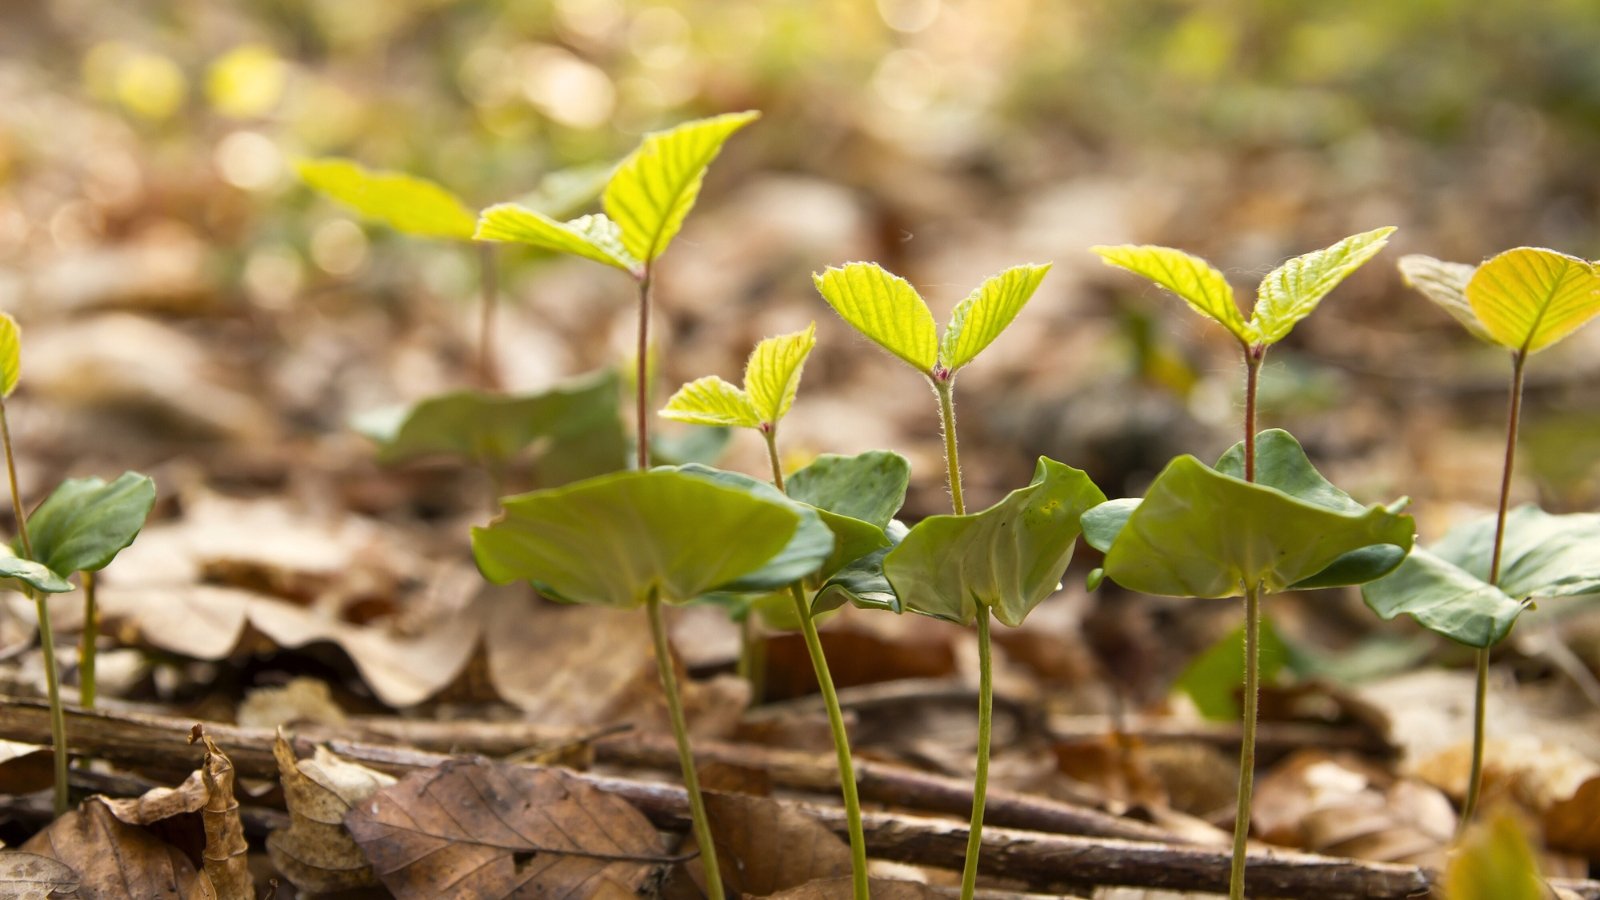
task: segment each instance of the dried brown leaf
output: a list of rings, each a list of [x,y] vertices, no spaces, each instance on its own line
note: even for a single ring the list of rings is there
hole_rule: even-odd
[[[499,897],[588,898],[607,880],[636,891],[663,859],[661,838],[646,818],[631,805],[556,770],[532,770],[470,759],[452,759],[433,769],[415,772],[355,806],[343,821],[386,887],[403,900],[450,896]]]
[[[1600,764],[1570,747],[1527,734],[1508,739],[1489,741],[1485,748],[1483,779],[1485,800],[1507,799],[1538,818],[1546,843],[1551,849],[1580,854],[1592,860],[1600,858]],[[1448,790],[1465,783],[1470,763],[1470,745],[1454,746],[1419,763],[1418,770],[1421,777]]]
[[[21,851],[0,851],[0,900],[42,900],[53,896],[76,895],[79,887],[79,876],[67,865],[53,858]]]
[[[827,827],[799,811],[766,798],[734,793],[706,792],[705,801],[725,887],[748,895],[763,896],[794,888],[816,880],[850,875],[852,862],[848,846]]]
[[[82,883],[76,896],[82,900],[145,900],[158,897],[174,900],[217,900],[218,896],[207,878],[196,870],[186,855],[142,829],[119,821],[102,802],[92,799],[58,819],[23,845],[22,850],[53,858],[77,871]]]
[[[202,812],[210,795],[201,771],[197,769],[177,788],[155,788],[136,798],[98,798],[115,817],[128,825],[147,826],[182,815]]]
[[[291,746],[280,732],[273,749],[291,821],[290,827],[273,832],[267,839],[268,854],[280,873],[302,891],[329,892],[376,886],[378,880],[360,849],[341,823],[352,805],[363,801],[378,789],[396,783],[393,777],[341,759],[320,746],[312,760],[297,760]]]
[[[813,881],[770,895],[771,900],[849,900],[854,896],[851,878],[847,876]],[[871,895],[878,900],[933,900],[942,896],[927,885],[916,882],[884,879],[870,879],[869,884]]]
[[[49,747],[0,739],[0,794],[19,794],[29,792],[51,784],[53,780],[52,754]]]
[[[197,724],[190,742],[201,741],[207,751],[200,770],[207,795],[206,803],[202,812],[206,837],[205,848],[202,855],[204,872],[215,888],[220,900],[254,900],[254,889],[247,858],[248,848],[234,788],[235,775],[233,763]]]

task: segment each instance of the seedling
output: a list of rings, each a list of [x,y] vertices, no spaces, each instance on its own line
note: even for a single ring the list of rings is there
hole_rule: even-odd
[[[1290,435],[1277,430],[1260,434],[1264,455],[1257,457],[1256,402],[1260,371],[1268,348],[1288,335],[1339,283],[1382,249],[1393,229],[1388,227],[1349,237],[1327,248],[1292,259],[1265,276],[1250,318],[1247,322],[1224,275],[1203,260],[1178,250],[1149,246],[1092,247],[1106,263],[1141,275],[1181,297],[1192,309],[1222,325],[1238,342],[1246,369],[1243,440],[1212,469],[1188,454],[1171,462],[1152,484],[1143,500],[1115,500],[1089,512],[1082,521],[1087,541],[1107,553],[1103,572],[1126,588],[1147,593],[1195,597],[1245,597],[1245,669],[1243,733],[1230,886],[1232,900],[1243,899],[1259,694],[1260,605],[1263,594],[1303,588],[1358,584],[1380,577],[1398,565],[1412,545],[1413,523],[1393,506],[1364,508],[1322,478]]]
[[[834,534],[835,541],[832,556],[808,579],[794,581],[787,586],[794,621],[802,633],[827,710],[835,749],[851,847],[854,897],[863,900],[868,896],[866,847],[848,734],[815,621],[814,600],[807,595],[845,565],[892,543],[883,530],[903,501],[910,469],[905,460],[893,453],[870,452],[857,457],[826,457],[795,475],[788,483],[789,497],[809,503]],[[802,331],[766,339],[757,344],[746,365],[742,388],[715,376],[702,377],[679,388],[661,412],[664,417],[700,425],[749,428],[758,431],[765,439],[774,487],[783,492],[786,488],[777,439],[779,424],[793,404],[806,358],[815,344],[815,324]],[[743,611],[745,645],[740,661],[751,659],[751,606],[762,601],[753,597]]]
[[[992,705],[990,614],[1013,626],[1056,588],[1076,542],[1079,515],[1105,498],[1082,472],[1041,457],[1033,482],[984,512],[967,516],[962,492],[953,392],[956,375],[999,336],[1033,295],[1049,266],[1016,266],[988,279],[956,307],[942,335],[938,334],[931,311],[910,283],[871,263],[853,263],[812,276],[821,295],[848,324],[928,378],[938,398],[953,516],[931,516],[911,529],[899,544],[851,573],[849,586],[839,585],[849,597],[884,596],[878,580],[885,581],[904,608],[964,624],[976,622],[980,670],[978,743],[969,839],[963,870],[962,897],[969,900],[975,892],[989,764]]]
[[[1419,256],[1404,256],[1399,265],[1407,281],[1478,337],[1510,350],[1512,364],[1504,455],[1498,507],[1491,529],[1487,519],[1461,525],[1428,551],[1420,550],[1390,577],[1364,588],[1365,601],[1386,620],[1404,612],[1434,632],[1477,649],[1472,761],[1460,826],[1464,830],[1475,812],[1480,793],[1486,723],[1487,678],[1490,649],[1507,635],[1526,604],[1536,597],[1570,596],[1600,590],[1600,515],[1551,516],[1530,505],[1509,511],[1509,498],[1521,412],[1521,398],[1527,357],[1560,341],[1600,313],[1600,271],[1595,264],[1546,249],[1522,247],[1504,252],[1476,267]]]
[[[698,783],[661,604],[688,602],[708,592],[770,590],[789,584],[819,567],[833,551],[833,535],[814,510],[783,497],[773,487],[735,474],[695,467],[617,473],[558,488],[505,498],[504,511],[490,526],[473,529],[473,545],[479,568],[495,583],[529,580],[545,595],[567,602],[647,610],[655,650],[711,898],[724,897],[714,844]]]
[[[636,463],[641,471],[649,466],[649,325],[654,264],[680,230],[698,195],[707,169],[730,136],[760,115],[752,111],[698,120],[647,136],[639,147],[618,165],[602,192],[604,212],[563,221],[522,204],[504,202],[481,212],[474,237],[479,240],[523,243],[549,251],[582,257],[623,270],[636,281],[638,293],[636,380]]]

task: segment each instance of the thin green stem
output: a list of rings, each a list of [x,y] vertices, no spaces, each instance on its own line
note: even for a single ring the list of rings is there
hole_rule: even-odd
[[[955,416],[953,402],[953,382],[948,378],[934,377],[933,382],[940,401],[941,423],[944,439],[947,468],[947,482],[951,498],[953,511],[957,515],[965,515],[965,510],[959,461]]]
[[[799,582],[790,585],[791,596],[821,693],[824,699],[836,754],[842,796],[846,812],[852,858],[853,893],[856,900],[866,900],[870,897],[865,837],[849,739],[837,693],[815,623],[802,586]],[[766,443],[775,487],[781,491],[785,489],[780,457],[777,449],[776,426],[770,424],[761,430]]]
[[[1524,384],[1526,353],[1512,352],[1513,367],[1507,418],[1506,441],[1495,533],[1488,578],[1490,585],[1498,585],[1521,412],[1521,401]],[[1458,827],[1458,836],[1464,831],[1474,816],[1480,797],[1486,735],[1486,706],[1490,649],[1486,647],[1478,649],[1476,661],[1473,750],[1466,794]]]
[[[725,899],[715,847],[689,741],[688,731],[675,671],[675,664],[668,639],[658,594],[653,590],[647,600],[647,609],[659,673],[666,699],[691,812],[694,833],[699,846],[705,874],[707,894],[711,900]]]
[[[57,815],[65,814],[68,807],[68,753],[64,712],[61,699],[53,635],[46,594],[25,585],[25,593],[35,601],[45,674],[47,695],[51,711],[51,725],[54,756],[54,804]],[[20,495],[7,414],[4,399],[0,397],[0,442],[3,446],[15,520],[24,557],[33,560],[33,550]]]
[[[1260,585],[1245,584],[1246,625],[1245,634],[1245,665],[1244,706],[1237,803],[1230,882],[1230,900],[1242,900],[1245,896],[1245,874],[1248,836],[1250,829],[1259,696],[1259,647]]]
[[[80,703],[84,708],[93,709],[96,701],[96,644],[98,636],[98,615],[96,599],[96,579],[94,573],[86,571],[81,576],[85,595],[84,614],[84,623],[81,637],[79,678],[80,686]]]
[[[980,605],[976,619],[979,654],[979,669],[980,677],[979,694],[977,758],[974,779],[973,798],[968,842],[963,870],[961,894],[962,900],[970,900],[974,897],[982,839],[983,823],[990,753],[992,716],[992,680],[990,626],[990,615],[988,606]]]
[[[648,469],[650,456],[649,437],[649,368],[648,357],[651,302],[651,272],[647,266],[639,280],[639,315],[637,331],[636,394],[636,468],[641,471]]]
[[[498,300],[498,274],[496,260],[495,245],[490,242],[478,242],[480,274],[480,314],[477,353],[477,372],[479,385],[486,390],[495,390],[499,387],[493,337]]]

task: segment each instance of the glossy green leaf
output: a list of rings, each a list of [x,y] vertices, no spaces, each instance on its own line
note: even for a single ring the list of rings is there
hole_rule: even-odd
[[[16,388],[20,375],[20,330],[14,318],[8,313],[0,312],[0,398],[9,397]]]
[[[659,413],[662,417],[697,425],[758,428],[763,420],[745,391],[717,376],[703,377],[685,384],[674,393]]]
[[[1508,595],[1515,598],[1556,598],[1600,592],[1600,513],[1550,514],[1530,503],[1508,511],[1498,585]],[[1438,556],[1458,566],[1480,579],[1486,580],[1492,554],[1496,516],[1487,515],[1453,528],[1430,549]]]
[[[1507,635],[1524,608],[1522,604],[1467,571],[1421,547],[1416,547],[1392,574],[1362,587],[1363,600],[1382,618],[1389,621],[1402,614],[1410,616],[1428,630],[1466,645],[1480,648],[1493,646]]]
[[[1245,670],[1244,627],[1240,626],[1205,650],[1189,664],[1174,683],[1174,688],[1189,697],[1203,717],[1212,720],[1237,722],[1241,717],[1240,698],[1242,674]],[[1259,676],[1263,684],[1269,684],[1284,667],[1288,657],[1288,649],[1277,633],[1270,618],[1263,616],[1260,621],[1259,638]]]
[[[1542,248],[1521,247],[1501,253],[1479,266],[1467,285],[1466,295],[1475,315],[1495,342],[1522,354],[1534,353],[1563,339],[1600,312],[1600,270],[1587,261]]]
[[[616,374],[608,370],[587,375],[534,394],[510,395],[464,390],[429,398],[411,407],[375,411],[359,417],[353,426],[379,445],[379,462],[394,463],[425,456],[446,455],[493,463],[511,461],[540,439],[560,440],[607,427],[620,434],[617,403],[618,381]],[[606,471],[621,469],[624,459],[595,461],[610,466]]]
[[[98,478],[70,479],[63,482],[28,518],[32,549],[38,561],[54,572],[66,573],[101,570],[137,537],[156,500],[156,488],[152,478],[135,472],[126,472],[110,483]]]
[[[1378,543],[1410,548],[1413,537],[1413,521],[1380,507],[1343,512],[1311,504],[1266,485],[1249,483],[1212,469],[1187,454],[1170,462],[1126,521],[1106,555],[1105,573],[1125,588],[1151,594],[1212,598],[1238,596],[1246,583],[1257,585],[1269,593],[1280,592],[1321,572],[1345,554]]]
[[[1141,502],[1139,498],[1119,498],[1107,501],[1086,511],[1080,519],[1080,524],[1085,542],[1103,553],[1108,552],[1125,525],[1128,519]]]
[[[893,520],[883,531],[890,544],[849,563],[826,579],[813,597],[812,610],[814,615],[836,609],[847,603],[866,609],[881,609],[899,613],[903,612],[903,606],[884,572],[884,559],[902,541],[909,530],[901,521]]]
[[[1280,429],[1269,429],[1258,434],[1256,441],[1256,483],[1274,488],[1307,503],[1337,512],[1362,513],[1365,507],[1322,476],[1309,460],[1299,442],[1289,433]],[[1290,591],[1364,584],[1382,577],[1395,569],[1406,556],[1407,548],[1390,544],[1377,544],[1350,551],[1317,573],[1289,586]],[[1240,479],[1244,477],[1244,442],[1238,442],[1222,456],[1214,468],[1218,471]],[[1386,506],[1389,512],[1398,513],[1410,502],[1406,497]]]
[[[1330,291],[1379,252],[1396,229],[1392,225],[1348,237],[1329,247],[1290,259],[1267,275],[1259,285],[1258,296],[1251,321],[1261,343],[1273,344],[1287,336],[1295,324],[1309,315]]]
[[[628,608],[642,605],[654,591],[667,601],[685,601],[723,587],[759,569],[788,546],[802,520],[791,504],[774,502],[745,489],[727,486],[673,468],[617,473],[550,490],[533,492],[503,499],[504,512],[488,526],[473,529],[473,548],[480,570],[496,584],[528,579],[555,597],[571,602]]]
[[[301,178],[311,187],[352,208],[363,216],[381,222],[398,231],[419,236],[461,240],[471,240],[477,220],[468,207],[452,193],[436,183],[406,173],[370,170],[350,160],[334,158],[301,161],[298,167]]]
[[[1254,343],[1259,336],[1254,328],[1246,322],[1238,305],[1232,288],[1222,274],[1203,259],[1172,248],[1148,245],[1092,246],[1091,251],[1099,255],[1105,263],[1142,276],[1176,294],[1197,312],[1219,323],[1244,344]]]
[[[636,277],[643,275],[640,262],[625,249],[621,232],[617,225],[603,215],[587,215],[568,221],[559,221],[535,210],[513,203],[501,203],[481,211],[473,238],[484,241],[521,243],[544,250],[586,258],[623,270]]]
[[[44,593],[65,593],[74,590],[74,586],[61,575],[36,562],[9,555],[0,555],[0,579],[6,579],[27,586]]]
[[[798,517],[799,522],[787,544],[761,566],[731,581],[718,585],[720,591],[766,591],[788,586],[817,571],[832,555],[835,545],[834,533],[816,509],[785,496],[770,484],[739,473],[691,464],[674,470],[725,487],[743,491],[761,500],[787,508]]]
[[[744,390],[760,421],[773,426],[780,421],[793,405],[805,362],[815,344],[815,322],[802,331],[767,338],[758,343],[749,358],[744,373]]]
[[[1473,826],[1452,855],[1444,876],[1441,894],[1442,900],[1544,900],[1555,895],[1540,878],[1535,851],[1514,813],[1503,809],[1494,812],[1488,819]]]
[[[940,342],[940,365],[954,372],[969,363],[1005,330],[1032,296],[1050,268],[1049,264],[1015,266],[987,279],[955,308]]]
[[[1447,313],[1476,337],[1491,342],[1495,340],[1479,320],[1467,299],[1466,288],[1476,269],[1473,265],[1442,261],[1425,255],[1414,254],[1401,257],[1398,266],[1405,282]]]
[[[910,283],[872,263],[857,262],[831,268],[813,276],[814,284],[821,295],[844,320],[864,336],[923,373],[931,374],[938,363],[939,341],[935,321],[926,304]]]
[[[910,477],[910,464],[903,456],[889,451],[875,450],[852,456],[822,454],[811,463],[787,477],[785,488],[790,497],[818,508],[873,524],[881,529],[886,528],[903,504]]]
[[[1081,513],[1105,501],[1104,496],[1083,472],[1041,457],[1030,485],[1010,493],[996,505],[978,513],[961,516],[933,516],[919,522],[884,560],[884,572],[907,609],[962,623],[971,623],[980,605],[990,608],[1003,624],[1018,626],[1033,608],[1056,590],[1074,549]]]
[[[623,245],[633,258],[648,264],[659,256],[677,234],[699,194],[705,172],[729,137],[760,116],[756,111],[722,115],[685,123],[674,128],[647,135],[641,145],[620,164],[602,194],[605,213],[620,227]]]

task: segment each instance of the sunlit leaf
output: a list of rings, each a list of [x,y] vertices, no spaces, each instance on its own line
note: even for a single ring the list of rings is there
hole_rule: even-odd
[[[24,584],[44,593],[65,593],[75,589],[61,574],[56,573],[40,563],[10,555],[0,555],[0,579],[10,579]]]
[[[15,389],[20,376],[20,330],[15,320],[8,313],[0,312],[0,398],[9,397]]]
[[[962,516],[933,516],[920,521],[884,560],[884,572],[907,609],[962,623],[972,622],[979,605],[989,607],[1005,625],[1018,626],[1033,608],[1056,590],[1076,544],[1079,516],[1106,498],[1083,472],[1041,457],[1030,485],[1012,492],[986,511]]]
[[[640,273],[640,264],[623,246],[621,233],[617,225],[602,215],[587,215],[566,222],[558,221],[540,212],[512,203],[502,203],[481,211],[473,237],[477,240],[520,243],[549,251],[582,257],[617,268],[637,277]]]
[[[1466,297],[1466,288],[1476,269],[1473,265],[1442,261],[1425,255],[1414,254],[1401,257],[1398,266],[1406,282],[1447,313],[1476,337],[1488,341],[1494,341],[1474,312]]]
[[[1204,260],[1175,249],[1148,245],[1123,245],[1119,246],[1098,246],[1089,248],[1108,264],[1140,275],[1176,294],[1196,311],[1221,324],[1241,342],[1247,344],[1253,343],[1259,336],[1251,325],[1247,324],[1238,305],[1232,288],[1221,273]]]
[[[427,237],[468,240],[473,237],[477,217],[456,196],[436,183],[406,173],[369,170],[350,160],[334,158],[301,161],[298,167],[301,178],[313,188],[352,208],[362,215],[402,232]]]
[[[815,324],[811,323],[804,331],[767,338],[758,343],[749,358],[744,375],[744,389],[761,423],[776,424],[789,411],[795,398],[805,361],[815,345]]]
[[[941,339],[939,363],[953,372],[969,363],[1004,331],[1032,296],[1050,268],[1049,264],[1017,266],[1006,270],[986,280],[956,307]]]
[[[706,169],[715,158],[728,137],[760,116],[755,111],[723,115],[685,123],[674,128],[647,135],[641,145],[620,164],[602,194],[605,213],[620,227],[623,245],[632,258],[648,264],[659,256],[677,234],[699,194]]]
[[[1547,249],[1523,247],[1501,253],[1480,265],[1468,283],[1466,294],[1472,310],[1494,341],[1522,354],[1534,353],[1563,339],[1600,312],[1600,272],[1589,262]]]
[[[745,391],[714,375],[700,378],[685,384],[676,391],[659,414],[665,418],[700,425],[757,428],[763,421]]]
[[[1211,598],[1238,596],[1249,583],[1274,594],[1323,571],[1345,554],[1378,543],[1410,548],[1413,537],[1412,519],[1377,506],[1357,512],[1342,512],[1305,502],[1276,489],[1223,474],[1186,455],[1170,462],[1126,521],[1106,555],[1105,573],[1125,588],[1151,594]]]
[[[830,268],[813,276],[814,284],[821,295],[844,320],[859,332],[921,372],[932,373],[938,362],[939,342],[935,321],[925,302],[908,282],[872,263],[857,262]]]
[[[802,518],[791,506],[764,499],[750,491],[718,484],[679,470],[659,469],[617,473],[562,487],[503,499],[504,513],[488,526],[473,529],[474,553],[482,573],[497,583],[527,580],[565,601],[627,608],[643,604],[654,591],[667,601],[686,601],[726,585],[758,569],[789,545]]]
[[[756,498],[788,508],[798,517],[799,522],[787,544],[759,567],[719,586],[720,591],[766,591],[790,585],[817,571],[832,554],[835,546],[834,533],[814,508],[787,497],[770,484],[739,473],[697,465],[686,465],[675,471],[747,493]]]
[[[608,370],[581,377],[534,394],[510,395],[464,390],[429,398],[412,407],[374,411],[358,418],[353,425],[379,445],[378,457],[381,462],[394,463],[425,456],[446,455],[493,463],[511,461],[541,438],[560,439],[585,433],[608,423],[620,433],[617,408],[618,380],[614,372]],[[595,461],[599,464],[612,464],[604,472],[622,468],[623,459]]]
[[[1442,900],[1543,900],[1554,895],[1546,888],[1539,875],[1537,858],[1525,832],[1511,812],[1502,810],[1470,829],[1452,856],[1443,880]]]
[[[28,518],[32,549],[37,560],[52,571],[63,573],[101,570],[137,537],[156,500],[156,488],[152,478],[135,472],[125,472],[110,484],[99,478],[67,479]]]
[[[1268,274],[1259,285],[1258,298],[1250,321],[1261,343],[1273,344],[1287,336],[1295,324],[1309,315],[1330,291],[1379,252],[1396,229],[1390,226],[1350,236],[1329,247],[1290,259]]]
[[[1465,570],[1421,547],[1416,547],[1391,575],[1362,586],[1363,600],[1383,619],[1390,620],[1402,614],[1410,616],[1430,631],[1472,647],[1490,647],[1507,635],[1523,609],[1523,605]]]
[[[906,458],[890,451],[874,450],[851,456],[824,454],[786,479],[786,491],[790,497],[818,508],[864,521],[885,529],[904,502],[910,475],[910,465]]]
[[[1222,721],[1238,721],[1241,714],[1240,703],[1241,675],[1245,670],[1244,627],[1240,626],[1206,649],[1187,666],[1174,683],[1174,688],[1188,696],[1202,716],[1208,719]],[[1262,682],[1270,684],[1277,673],[1283,669],[1288,655],[1287,648],[1269,618],[1264,615],[1259,622],[1259,676]]]

